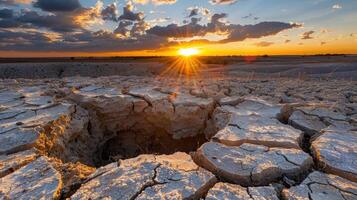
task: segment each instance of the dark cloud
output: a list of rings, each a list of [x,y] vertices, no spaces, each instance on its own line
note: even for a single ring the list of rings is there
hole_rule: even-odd
[[[289,39],[285,40],[285,43],[290,43],[291,41],[292,40],[287,40]]]
[[[4,19],[8,18],[12,18],[13,16],[13,11],[10,9],[0,9],[0,18]]]
[[[247,15],[242,17],[244,19],[248,19],[259,20],[259,17],[257,17],[250,13],[250,14]]]
[[[187,17],[193,17],[198,15],[199,13],[199,9],[197,8],[195,8],[191,10],[189,16]]]
[[[206,27],[197,23],[199,19],[195,18],[191,18],[191,23],[180,26],[176,24],[170,24],[166,26],[162,27],[163,26],[157,26],[150,28],[152,29],[147,30],[147,33],[155,35],[162,37],[175,38],[184,38],[196,36],[203,36],[207,34],[207,32]]]
[[[100,13],[96,13],[96,8],[82,8],[71,12],[58,12],[50,14],[48,13],[32,11],[27,9],[23,9],[15,13],[14,11],[9,12],[7,11],[2,13],[0,9],[0,16],[3,15],[3,17],[0,17],[0,28],[41,28],[46,29],[57,32],[71,32],[81,30],[83,29],[86,23],[94,21],[96,17],[100,17]],[[5,14],[7,18],[3,18]]]
[[[103,20],[110,20],[116,22],[118,21],[117,11],[117,7],[115,3],[113,3],[109,5],[101,11],[101,13]]]
[[[133,22],[131,21],[126,20],[124,21],[120,21],[118,26],[114,31],[114,33],[119,34],[125,36],[131,31],[126,27],[133,25]]]
[[[80,24],[78,24],[73,20],[73,16],[65,14],[49,15],[41,15],[34,11],[22,11],[21,15],[16,19],[17,21],[22,23],[23,24],[29,24],[36,27],[49,29],[53,31],[60,32],[70,32],[75,31],[81,28]]]
[[[223,5],[228,4],[232,4],[238,1],[236,0],[210,0],[210,3],[214,5],[219,4]]]
[[[131,36],[135,37],[144,35],[146,32],[150,27],[150,25],[146,22],[144,20],[140,20],[142,21],[139,21],[135,23],[134,24],[130,32]]]
[[[274,35],[282,31],[300,26],[301,25],[279,22],[263,22],[253,25],[244,25],[226,24],[220,20],[228,16],[226,15],[228,14],[222,13],[220,14],[216,14],[211,17],[211,22],[206,25],[199,25],[197,20],[193,20],[188,24],[180,26],[176,24],[172,24],[165,26],[156,26],[152,28],[147,31],[149,34],[153,34],[158,36],[172,38],[187,38],[195,36],[204,36],[209,33],[226,34],[227,38],[218,42],[223,43],[227,43],[231,42],[242,41],[249,38],[259,38],[267,36]]]
[[[242,41],[249,38],[259,38],[267,36],[274,35],[282,31],[287,30],[293,28],[299,27],[302,25],[292,23],[276,22],[263,22],[253,25],[231,25],[230,28],[230,33],[227,38],[227,39],[220,41],[224,43],[238,41]]]
[[[0,19],[0,28],[14,28],[23,27],[26,25],[24,24],[19,22],[11,18],[7,18],[9,19]]]
[[[15,32],[0,30],[0,50],[33,51],[71,51],[92,52],[115,51],[124,51],[148,49],[156,49],[169,42],[163,38],[151,35],[144,35],[140,37],[123,39],[115,37],[115,34],[110,32],[101,30],[102,31],[92,32],[86,31],[78,33],[65,34],[60,41],[52,41],[51,38],[42,33],[36,32]]]
[[[263,41],[261,42],[255,43],[256,46],[262,47],[266,47],[270,46],[274,44],[273,42],[269,42]]]
[[[313,39],[312,35],[316,32],[314,31],[310,31],[303,33],[301,40],[302,39],[304,40],[309,39]]]
[[[58,11],[68,12],[69,11],[73,11],[82,7],[78,0],[38,0],[34,3],[34,7],[37,7],[45,11],[55,12]]]
[[[123,9],[123,13],[119,18],[119,20],[123,20],[138,21],[142,20],[144,14],[142,12],[136,13],[133,12],[133,6],[131,4],[127,4]]]
[[[0,49],[5,50],[23,50],[21,49],[30,50],[36,48],[45,47],[50,42],[50,38],[46,37],[43,33],[27,31],[28,32],[17,32],[5,30],[0,30]]]
[[[248,19],[253,17],[254,16],[250,13],[251,14],[241,17],[244,19]]]

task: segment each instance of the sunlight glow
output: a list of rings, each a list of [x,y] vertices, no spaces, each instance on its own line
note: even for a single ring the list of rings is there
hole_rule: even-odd
[[[193,56],[199,54],[199,50],[195,48],[181,48],[180,50],[179,48],[178,54],[182,56],[188,57]]]

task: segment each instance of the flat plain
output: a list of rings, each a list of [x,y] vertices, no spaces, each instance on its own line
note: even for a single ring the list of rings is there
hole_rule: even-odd
[[[181,58],[155,57],[121,58],[68,58],[0,59],[0,199],[206,199],[265,199],[304,200],[331,199],[352,200],[357,199],[357,57],[350,55],[326,55],[322,56],[307,56],[213,57],[200,57],[190,61],[176,62]]]

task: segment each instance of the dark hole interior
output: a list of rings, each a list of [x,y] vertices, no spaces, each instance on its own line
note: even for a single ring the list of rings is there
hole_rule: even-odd
[[[102,166],[116,161],[120,159],[126,159],[135,157],[141,154],[171,154],[177,152],[184,152],[188,153],[197,150],[201,145],[207,141],[203,133],[196,136],[182,139],[173,139],[171,135],[160,131],[153,130],[152,132],[142,131],[131,131],[119,132],[113,137],[106,141],[99,150],[99,162],[96,163],[97,166]]]

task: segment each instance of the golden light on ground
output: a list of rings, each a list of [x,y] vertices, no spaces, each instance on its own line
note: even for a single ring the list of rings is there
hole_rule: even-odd
[[[188,57],[193,56],[199,54],[199,50],[196,48],[182,48],[178,50],[178,54],[182,56]]]
[[[162,75],[180,78],[186,77],[185,78],[191,77],[195,77],[199,75],[200,67],[201,69],[202,65],[196,58],[189,56],[184,55],[181,57],[179,57],[175,60],[169,65],[167,67],[161,74]]]

